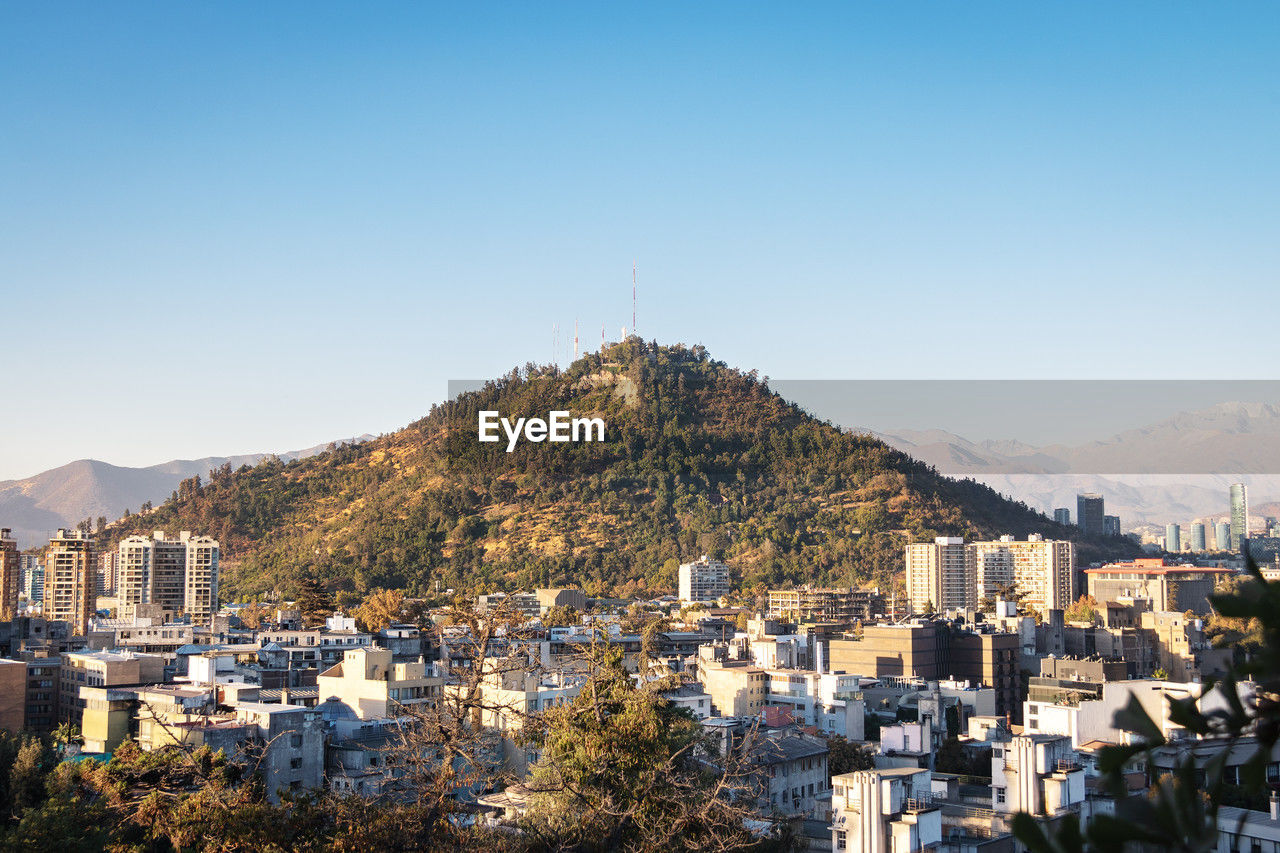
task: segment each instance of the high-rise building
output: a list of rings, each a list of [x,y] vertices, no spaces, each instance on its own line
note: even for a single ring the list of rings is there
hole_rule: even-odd
[[[1165,540],[1165,551],[1171,553],[1176,553],[1181,551],[1181,529],[1179,524],[1173,523],[1166,525]]]
[[[966,545],[961,537],[937,537],[933,543],[918,543],[907,545],[905,555],[907,600],[913,612],[924,613],[931,611],[963,610],[974,607],[977,601],[976,553],[971,545]]]
[[[1054,519],[1056,523],[1063,525],[1071,525],[1071,516],[1069,508],[1056,508],[1054,511]]]
[[[1046,540],[1038,534],[1031,534],[1026,541],[1019,541],[1010,536],[1002,536],[999,541],[974,542],[978,590],[981,596],[995,598],[1001,586],[1015,585],[1027,605],[1039,611],[1067,608],[1075,599],[1075,545],[1068,540]]]
[[[44,565],[39,555],[20,555],[23,589],[26,595],[29,608],[42,605],[44,590]]]
[[[151,537],[137,535],[128,537],[119,544],[115,561],[116,593],[121,605],[157,604],[167,611],[186,614],[196,623],[207,624],[217,609],[219,542],[207,536],[194,536],[188,531],[182,531],[177,538],[168,537],[164,531],[155,531]]]
[[[101,596],[114,596],[116,591],[116,568],[118,560],[118,551],[105,550],[99,556],[99,560],[97,576],[97,593]]]
[[[1103,535],[1110,537],[1118,537],[1122,535],[1120,520],[1120,516],[1108,515],[1103,515]]]
[[[1224,522],[1217,522],[1214,527],[1215,533],[1215,549],[1219,551],[1225,551],[1230,550],[1230,527],[1228,523]]]
[[[730,567],[726,564],[703,555],[698,561],[679,565],[678,582],[679,599],[682,603],[715,602],[730,592]]]
[[[73,634],[82,635],[87,633],[89,620],[94,611],[96,564],[94,557],[94,542],[88,534],[77,530],[59,529],[46,550],[43,605],[44,616],[51,621],[65,621],[71,623]]]
[[[21,580],[21,559],[16,540],[10,536],[10,528],[0,528],[0,621],[10,621],[16,617],[19,591]]]
[[[1102,495],[1094,493],[1086,493],[1077,495],[1077,525],[1084,534],[1099,536],[1104,535],[1104,499]]]
[[[1199,552],[1208,551],[1207,545],[1206,526],[1202,523],[1193,523],[1191,526],[1191,539],[1190,546],[1192,551]]]
[[[1243,552],[1247,547],[1245,541],[1248,536],[1248,506],[1247,487],[1242,482],[1230,485],[1230,549]]]

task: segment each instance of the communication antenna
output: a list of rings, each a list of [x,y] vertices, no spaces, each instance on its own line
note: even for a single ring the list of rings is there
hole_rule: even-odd
[[[605,335],[605,326],[606,325],[602,324],[601,331],[601,353],[603,353],[605,349],[606,344]]]
[[[559,334],[558,323],[553,323],[553,365],[558,368],[559,364],[559,352],[558,348],[559,344]]]
[[[631,328],[634,335],[636,332],[636,290],[637,268],[637,262],[633,259],[633,320]]]
[[[575,362],[577,360],[579,352],[578,323],[577,319],[575,317],[574,336],[574,350],[573,354]]]

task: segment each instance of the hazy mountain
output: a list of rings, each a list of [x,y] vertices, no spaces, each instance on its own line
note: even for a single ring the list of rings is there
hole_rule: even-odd
[[[1196,411],[1181,413],[1147,427],[1126,431],[1107,439],[1076,445],[1051,445],[1038,447],[1014,441],[972,440],[940,430],[903,430],[877,435],[891,445],[952,475],[971,477],[1003,493],[1047,511],[1057,507],[1070,507],[1074,517],[1076,493],[1091,491],[1105,495],[1108,514],[1120,515],[1126,527],[1142,523],[1161,524],[1224,516],[1227,512],[1227,489],[1232,482],[1247,482],[1256,515],[1262,503],[1280,497],[1280,408],[1272,404],[1231,402]]]
[[[168,498],[182,480],[195,476],[205,477],[210,470],[229,463],[234,469],[244,465],[255,465],[271,454],[250,454],[230,457],[209,457],[193,460],[175,460],[141,468],[122,467],[95,460],[80,460],[19,480],[0,481],[0,526],[10,527],[22,548],[40,545],[59,527],[70,527],[87,518],[105,517],[113,522],[127,509],[136,511],[146,500],[158,505]],[[309,457],[326,449],[327,444],[277,455],[284,461]],[[366,440],[372,436],[363,436],[356,441]]]

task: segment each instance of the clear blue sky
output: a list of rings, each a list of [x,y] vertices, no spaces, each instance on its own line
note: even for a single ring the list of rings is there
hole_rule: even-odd
[[[1083,378],[1276,377],[1280,202],[1280,6],[1273,3],[925,4],[587,4],[9,3],[0,8],[0,313],[4,321],[0,478],[24,476],[83,456],[137,466],[171,458],[296,448],[347,435],[391,430],[424,413],[452,378],[486,377],[552,354],[552,326],[580,320],[586,342],[630,322],[630,263],[640,262],[639,331],[647,338],[705,344],[717,358],[779,378]]]

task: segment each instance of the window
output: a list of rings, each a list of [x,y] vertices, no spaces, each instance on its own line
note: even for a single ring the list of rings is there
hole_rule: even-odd
[[[841,851],[846,849],[846,832],[843,830],[836,830],[834,834],[834,850]]]
[[[303,762],[301,757],[297,757],[290,760],[290,768],[295,770],[301,768]]]
[[[1006,790],[1002,787],[994,787],[995,797],[995,802],[998,804],[1002,804],[1006,802]]]

